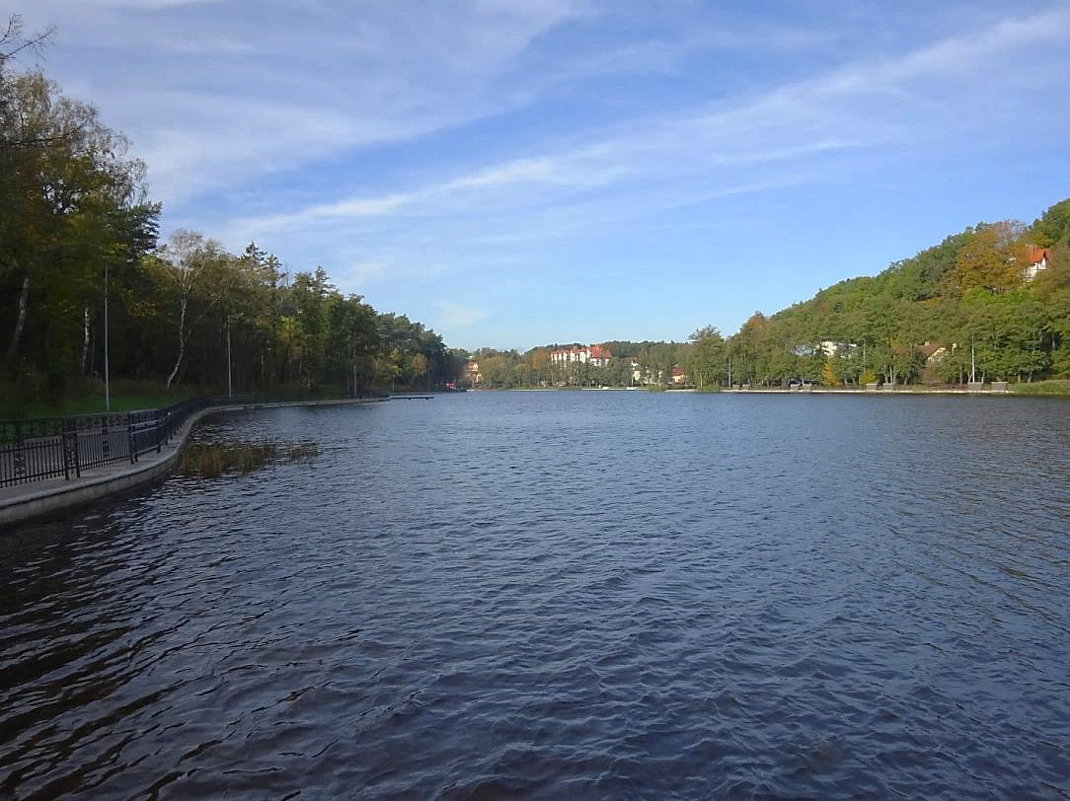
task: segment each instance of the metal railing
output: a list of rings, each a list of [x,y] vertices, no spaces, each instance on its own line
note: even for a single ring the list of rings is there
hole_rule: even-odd
[[[21,420],[0,420],[0,488],[60,477],[68,480],[81,476],[83,470],[121,462],[136,463],[141,456],[153,451],[159,452],[173,437],[176,431],[194,412],[218,402],[211,399],[198,399],[180,403],[167,408],[120,413]]]

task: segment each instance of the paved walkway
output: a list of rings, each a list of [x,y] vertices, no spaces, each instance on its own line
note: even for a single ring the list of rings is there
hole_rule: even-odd
[[[68,479],[58,478],[0,488],[0,527],[12,525],[28,519],[92,501],[100,498],[158,478],[170,472],[177,462],[179,452],[193,428],[203,417],[220,412],[289,406],[332,405],[371,403],[387,399],[348,399],[344,400],[287,402],[208,407],[193,414],[174,435],[170,444],[163,446],[160,453],[153,451],[141,456],[136,463],[123,462],[85,470],[81,477]]]

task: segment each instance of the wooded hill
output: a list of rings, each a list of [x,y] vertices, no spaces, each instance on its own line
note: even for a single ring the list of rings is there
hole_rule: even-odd
[[[926,382],[956,384],[967,382],[973,364],[977,380],[1028,381],[1070,377],[1070,199],[1048,208],[1031,226],[1010,220],[973,226],[871,277],[851,278],[819,292],[812,298],[768,317],[755,313],[726,344],[735,365],[734,380],[757,384],[775,384],[796,376],[828,384],[881,382],[898,383]],[[1032,276],[1037,261],[1046,267]]]
[[[872,382],[895,383],[964,384],[973,370],[977,381],[1003,380],[1025,382],[1048,378],[1070,378],[1070,199],[1051,207],[1029,226],[1010,220],[975,225],[873,276],[847,279],[769,317],[757,312],[727,339],[711,326],[697,331],[685,342],[602,342],[615,356],[606,368],[587,365],[554,366],[548,357],[557,344],[535,348],[525,353],[484,349],[472,354],[479,364],[483,386],[584,386],[671,385],[673,364],[686,371],[688,385],[702,387],[735,385],[782,386],[797,379],[833,386],[853,386]]]

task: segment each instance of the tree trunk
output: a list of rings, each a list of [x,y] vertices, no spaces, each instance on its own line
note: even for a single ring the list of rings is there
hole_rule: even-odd
[[[30,284],[30,276],[26,275],[23,281],[17,305],[16,320],[11,342],[6,357],[6,363],[12,364],[17,354],[25,322],[28,300],[28,296]]]
[[[186,343],[185,321],[188,301],[184,296],[181,301],[180,308],[179,337],[179,348],[175,364],[167,380],[166,387],[169,389],[177,377],[182,365]]]

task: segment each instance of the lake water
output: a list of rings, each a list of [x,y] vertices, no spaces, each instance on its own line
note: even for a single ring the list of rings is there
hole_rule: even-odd
[[[319,443],[318,459],[209,480],[178,477],[127,496],[0,535],[0,798],[318,799],[325,798],[759,799],[792,798],[1060,799],[1070,791],[1070,402],[1037,399],[538,392],[467,394],[360,407],[294,408],[215,416],[200,427],[198,438]]]

